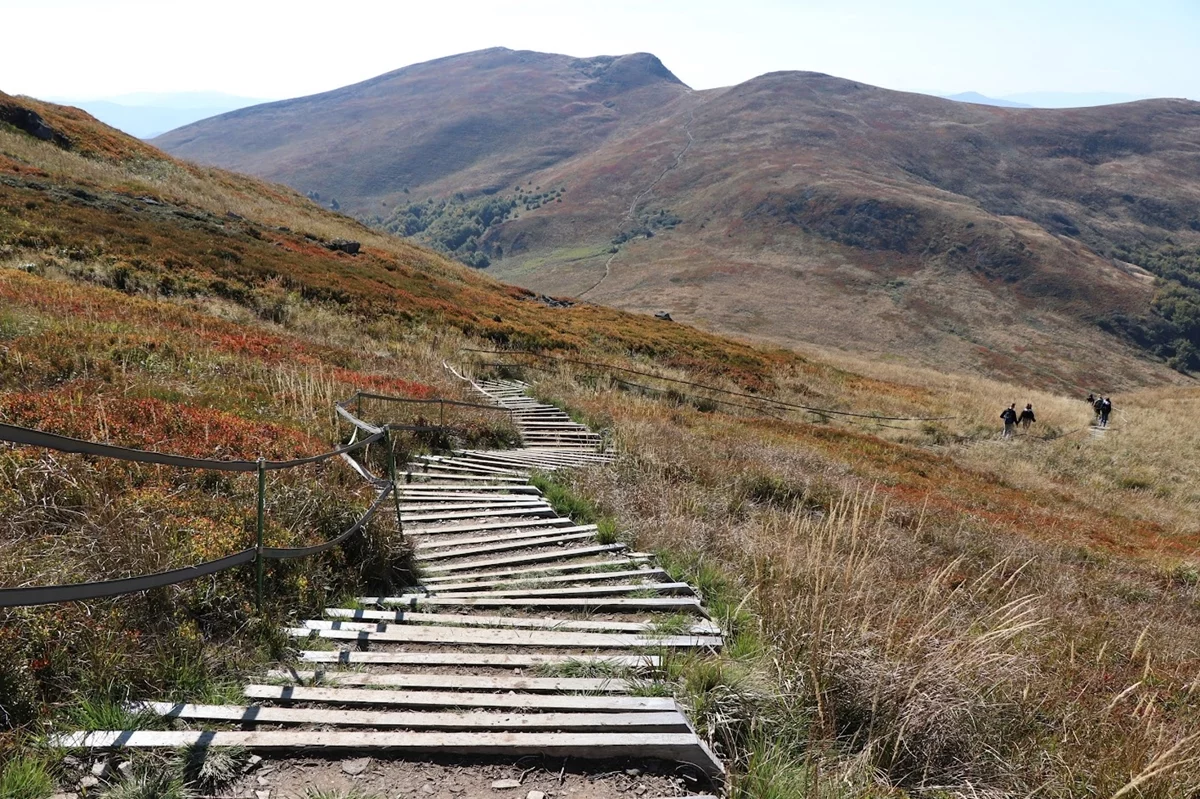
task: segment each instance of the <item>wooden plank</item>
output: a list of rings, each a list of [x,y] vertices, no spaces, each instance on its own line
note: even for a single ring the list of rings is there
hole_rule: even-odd
[[[417,559],[419,565],[433,560],[452,559],[511,550],[552,546],[569,542],[595,538],[595,531],[588,531],[538,538],[503,541],[486,545],[443,551],[428,551],[422,550]]]
[[[450,595],[403,598],[384,597],[384,604],[406,605],[413,608],[434,607],[502,608],[515,607],[537,609],[572,609],[589,612],[623,612],[646,611],[689,613],[697,615],[706,615],[698,598],[675,596],[651,597],[593,597],[559,598],[489,597],[461,597]],[[403,600],[394,603],[386,601],[392,599]]]
[[[454,465],[428,462],[418,464],[426,474],[432,474],[441,479],[455,474],[472,476],[476,479],[484,479],[513,482],[529,482],[526,476],[511,476],[493,472],[489,470],[463,467]]]
[[[453,583],[453,581],[474,580],[494,577],[499,578],[514,578],[518,575],[543,576],[576,571],[587,571],[598,567],[619,566],[627,568],[637,565],[638,562],[624,555],[617,555],[606,558],[595,558],[558,564],[543,564],[507,569],[496,569],[484,571],[473,571],[450,575],[426,575],[421,578],[422,584],[431,590],[444,583]],[[652,560],[653,556],[643,556],[644,560]]]
[[[516,519],[528,517],[556,516],[555,511],[548,504],[538,507],[520,507],[495,510],[461,511],[422,513],[407,515],[402,514],[402,521],[407,523],[434,522],[481,518],[500,518],[507,517]]]
[[[624,713],[510,713],[491,711],[445,712],[429,711],[385,711],[261,706],[176,704],[160,702],[148,702],[135,705],[130,709],[170,718],[227,722],[239,724],[300,724],[470,731],[535,730],[582,732],[588,731],[657,732],[687,732],[691,729],[685,717],[678,711]]]
[[[460,500],[453,498],[400,497],[402,512],[414,512],[443,510],[450,511],[514,509],[528,507],[549,507],[549,503],[540,498],[511,498],[468,499]]]
[[[552,528],[548,530],[538,529],[525,530],[514,532],[506,532],[500,535],[477,536],[468,538],[455,538],[449,541],[438,538],[422,540],[415,545],[415,550],[420,551],[436,550],[440,548],[464,546],[468,545],[519,540],[546,536],[550,531],[557,535],[589,531],[594,532],[598,529],[596,525],[578,525],[571,527]]]
[[[336,640],[350,640],[365,643],[409,643],[493,646],[531,646],[573,649],[647,649],[670,648],[720,648],[723,640],[717,636],[642,636],[616,633],[572,632],[508,629],[480,629],[464,627],[413,626],[403,625],[379,626],[362,623],[319,620],[307,620],[302,627],[287,629],[288,634],[298,638],[306,638],[315,633],[318,637]]]
[[[371,673],[348,671],[294,671],[287,668],[268,671],[266,679],[305,683],[317,682],[330,685],[416,689],[483,691],[508,691],[534,693],[567,693],[578,692],[628,694],[631,687],[627,680],[612,678],[533,677],[506,675],[468,675],[413,673]]]
[[[659,656],[643,654],[626,655],[616,654],[499,653],[474,651],[426,652],[336,650],[302,650],[298,658],[303,662],[316,663],[397,665],[519,668],[576,663],[596,664],[641,670],[657,670],[661,663]]]
[[[215,748],[235,746],[258,751],[385,751],[397,753],[439,753],[459,755],[533,755],[590,759],[632,758],[688,763],[701,769],[714,780],[723,780],[724,770],[694,733],[627,733],[483,732],[265,730],[261,731],[144,730],[83,732],[51,736],[48,742],[52,747],[76,749],[126,749],[200,747]]]
[[[478,481],[489,480],[496,482],[528,485],[527,478],[496,476],[487,477],[476,474],[448,474],[440,473],[432,475],[424,472],[405,471],[400,473],[401,477],[408,479],[415,478],[428,478],[433,477],[439,480],[447,480]],[[475,485],[471,488],[478,490],[481,486]],[[418,483],[406,483],[412,485],[421,485]]]
[[[668,697],[642,697],[619,695],[538,694],[528,693],[491,693],[452,691],[399,690],[382,688],[354,688],[287,686],[251,684],[245,686],[244,695],[252,699],[297,702],[315,702],[351,705],[383,705],[440,708],[500,708],[542,711],[639,712],[667,712],[678,709],[675,699]]]
[[[435,624],[478,627],[597,631],[638,632],[654,631],[658,628],[651,622],[637,622],[606,620],[547,619],[541,618],[437,613],[403,610],[365,610],[346,608],[325,608],[326,617],[362,621],[383,621],[391,623]],[[721,629],[710,621],[693,623],[686,632],[690,634],[707,635],[721,635]]]
[[[694,590],[689,584],[681,582],[664,583],[630,584],[612,585],[580,586],[538,589],[525,589],[521,588],[499,589],[483,592],[464,591],[460,592],[453,592],[453,596],[508,597],[565,597],[598,596],[625,594],[647,590],[663,593],[675,593],[694,594]]]
[[[446,484],[422,482],[418,483],[401,484],[401,490],[402,494],[412,491],[424,492],[429,491],[444,491],[448,492],[471,491],[522,494],[541,494],[541,490],[529,484],[517,485],[498,485],[480,484],[474,485]]]
[[[443,573],[488,568],[495,566],[543,562],[624,550],[627,546],[621,542],[616,544],[600,545],[586,547],[572,548],[549,552],[529,553],[519,555],[458,563],[425,566],[421,569],[425,574]]]
[[[527,473],[522,470],[477,463],[469,459],[465,459],[449,457],[419,456],[415,461],[433,466],[448,466],[461,467],[466,470],[515,476],[526,477]]]
[[[574,522],[568,518],[541,518],[543,519],[519,520],[511,522],[483,522],[476,524],[462,524],[445,527],[430,526],[413,528],[404,530],[406,535],[433,535],[474,532],[486,530],[499,530],[535,526],[545,526],[554,527],[575,526]]]
[[[502,587],[517,582],[522,583],[523,588],[543,586],[550,586],[567,583],[588,583],[641,577],[670,580],[670,576],[663,570],[655,568],[614,571],[602,571],[580,574],[574,574],[540,577],[510,577],[503,579],[426,585],[426,590],[432,593]]]

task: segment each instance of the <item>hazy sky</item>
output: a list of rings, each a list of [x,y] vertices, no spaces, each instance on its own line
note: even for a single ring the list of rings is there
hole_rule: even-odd
[[[833,3],[810,0],[587,0],[486,0],[343,0],[267,2],[256,0],[206,0],[194,3],[135,0],[0,0],[0,19],[8,32],[0,49],[0,90],[10,93],[87,98],[141,91],[212,90],[264,98],[284,98],[332,89],[419,61],[494,46],[584,55],[653,51],[684,81],[697,89],[730,85],[772,70],[815,70],[895,89],[952,92],[973,90],[994,96],[1024,91],[1112,92],[1200,99],[1200,0],[842,0]]]

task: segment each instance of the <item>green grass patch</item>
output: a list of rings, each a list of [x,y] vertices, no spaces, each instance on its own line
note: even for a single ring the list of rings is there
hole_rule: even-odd
[[[84,698],[68,713],[71,723],[81,729],[88,731],[123,730],[135,730],[148,729],[165,724],[165,720],[154,714],[144,711],[134,711],[128,703],[102,699]]]
[[[542,472],[533,472],[529,481],[538,488],[557,514],[571,519],[580,524],[588,524],[596,522],[602,515],[596,503],[574,492],[570,486],[557,474]]]
[[[0,797],[7,799],[45,799],[53,793],[54,783],[46,761],[36,757],[18,755],[9,761],[0,772]]]

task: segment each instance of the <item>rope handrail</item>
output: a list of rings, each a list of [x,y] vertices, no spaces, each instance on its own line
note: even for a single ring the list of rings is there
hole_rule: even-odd
[[[527,350],[488,350],[463,347],[459,351],[495,355],[527,355],[548,360],[624,372],[654,379],[687,385],[715,392],[775,405],[783,408],[799,410],[817,414],[843,416],[884,421],[944,421],[957,419],[957,416],[915,417],[899,417],[868,414],[813,407],[776,399],[770,399],[747,393],[734,391],[691,381],[668,377],[625,367],[556,356],[552,356]]]
[[[36,605],[111,597],[181,583],[254,562],[258,565],[258,601],[261,606],[263,561],[306,557],[328,551],[363,530],[389,496],[398,498],[394,451],[389,449],[390,480],[375,479],[349,455],[379,441],[391,443],[390,432],[396,430],[425,431],[458,429],[439,425],[370,425],[344,408],[359,397],[406,401],[402,398],[368,394],[360,391],[347,400],[335,403],[338,414],[353,426],[371,435],[317,455],[285,461],[258,461],[204,459],[99,443],[24,427],[0,423],[0,442],[40,447],[73,454],[91,455],[130,462],[229,472],[257,472],[259,476],[257,540],[256,545],[217,559],[186,567],[141,576],[70,584],[28,587],[0,588],[0,608]],[[326,542],[306,547],[267,547],[262,545],[266,472],[290,469],[335,458],[344,458],[378,493],[371,505],[351,527]],[[419,402],[439,402],[491,410],[496,407],[449,400],[430,399]],[[399,502],[396,506],[397,524],[401,522]]]
[[[194,565],[148,575],[110,580],[37,587],[0,589],[0,608],[44,604],[102,598],[162,587],[199,578],[255,561],[259,556],[258,547],[249,547],[231,555]],[[373,517],[395,487],[390,482],[363,515],[349,528],[334,538],[321,544],[296,548],[262,547],[261,558],[272,560],[290,559],[317,554],[333,548],[361,530]]]
[[[260,461],[204,459],[130,448],[93,442],[15,425],[0,424],[0,441],[45,448],[68,453],[94,455],[123,461],[230,472],[256,472]],[[287,461],[262,461],[262,468],[268,471],[284,470],[319,462],[358,450],[384,437],[384,430],[380,429],[369,438],[316,455]]]

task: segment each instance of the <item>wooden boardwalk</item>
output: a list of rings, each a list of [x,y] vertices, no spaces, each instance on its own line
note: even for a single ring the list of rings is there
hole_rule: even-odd
[[[724,768],[691,727],[682,708],[655,683],[663,656],[673,650],[715,651],[724,639],[694,590],[657,567],[652,556],[629,551],[624,542],[602,539],[596,526],[561,517],[529,481],[529,471],[604,465],[612,456],[598,451],[602,438],[558,409],[530,399],[522,382],[498,381],[476,384],[494,403],[513,410],[525,447],[499,451],[468,450],[417,458],[409,467],[399,497],[404,533],[413,545],[421,580],[402,595],[361,597],[353,606],[327,608],[323,618],[299,620],[286,631],[302,645],[296,665],[259,674],[243,687],[246,704],[212,705],[146,702],[139,709],[163,718],[164,730],[78,732],[59,736],[53,742],[69,748],[165,748],[185,745],[238,746],[267,751],[420,755],[563,756],[593,760],[638,759],[685,764],[720,785]]]

